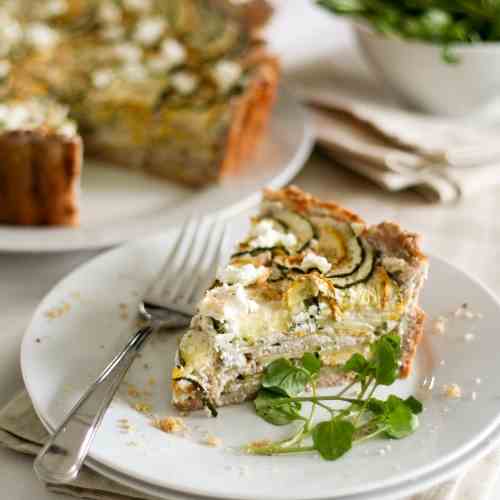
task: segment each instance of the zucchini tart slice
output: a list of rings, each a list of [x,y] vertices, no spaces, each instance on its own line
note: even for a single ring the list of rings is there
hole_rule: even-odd
[[[255,396],[265,367],[276,358],[300,358],[306,352],[317,353],[321,361],[320,385],[331,386],[342,380],[341,366],[355,351],[369,356],[369,347],[379,336],[389,332],[401,336],[403,351],[400,377],[408,376],[422,332],[424,314],[418,305],[418,297],[427,273],[427,259],[420,251],[417,235],[402,230],[396,223],[387,222],[368,227],[358,216],[335,204],[318,200],[293,186],[279,191],[265,191],[259,215],[252,220],[248,236],[239,245],[228,265],[219,271],[216,282],[203,298],[187,332],[181,340],[172,377],[174,405],[181,410],[187,411],[242,402]]]

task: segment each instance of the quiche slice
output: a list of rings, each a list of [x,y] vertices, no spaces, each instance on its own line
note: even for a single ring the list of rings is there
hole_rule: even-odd
[[[265,191],[259,215],[252,219],[248,236],[239,245],[228,265],[219,271],[216,281],[203,298],[187,332],[181,340],[173,373],[173,404],[180,410],[187,411],[242,402],[255,396],[265,367],[276,358],[300,358],[306,352],[318,353],[321,362],[320,385],[331,386],[344,379],[340,366],[356,351],[369,356],[369,346],[381,335],[389,332],[401,336],[403,351],[400,377],[408,376],[422,334],[424,314],[418,305],[418,297],[427,273],[427,259],[420,250],[417,235],[402,230],[397,224],[389,222],[368,226],[356,215],[333,203],[320,201],[293,186],[279,191]]]

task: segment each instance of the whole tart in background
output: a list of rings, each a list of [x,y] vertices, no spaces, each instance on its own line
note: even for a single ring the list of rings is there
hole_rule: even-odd
[[[100,1],[60,0],[26,1],[5,1],[0,4],[0,105],[0,138],[2,162],[0,166],[0,222],[19,224],[76,224],[78,220],[78,194],[82,141],[88,156],[143,170],[162,177],[194,186],[202,186],[218,180],[224,175],[237,173],[242,162],[252,154],[264,130],[275,97],[279,71],[276,59],[268,54],[257,32],[270,15],[270,7],[263,1],[232,2],[220,0],[104,0]],[[51,153],[42,162],[36,159],[45,140]],[[52,181],[45,180],[49,169]]]

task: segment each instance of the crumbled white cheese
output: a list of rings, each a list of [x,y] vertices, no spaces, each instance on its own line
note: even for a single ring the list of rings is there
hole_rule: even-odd
[[[246,314],[256,312],[259,308],[258,304],[249,297],[243,285],[239,284],[229,285],[224,284],[209,291],[201,302],[199,309],[200,314],[206,316],[210,316],[218,320],[226,320],[229,324],[231,320],[237,320],[242,314]]]
[[[446,384],[442,386],[442,392],[445,397],[449,399],[460,399],[462,396],[462,391],[460,386],[454,383],[452,384]]]
[[[131,62],[124,65],[121,69],[121,73],[125,79],[131,82],[138,82],[143,81],[148,77],[147,72],[144,66],[139,63],[135,63]]]
[[[475,382],[478,386],[479,385],[482,383],[482,379],[478,377],[476,379],[475,377]]]
[[[0,79],[3,79],[7,77],[11,69],[11,63],[7,60],[0,60]]]
[[[325,274],[331,269],[331,265],[325,257],[320,256],[310,251],[304,256],[299,268],[306,272],[314,268],[318,269],[321,273]]]
[[[28,44],[29,45],[38,50],[47,50],[53,48],[57,43],[59,39],[59,35],[57,31],[53,29],[46,24],[37,22],[34,22],[27,25],[25,31],[25,39]]]
[[[234,284],[239,283],[245,286],[247,286],[254,283],[266,274],[267,270],[264,266],[256,267],[251,264],[246,264],[242,266],[229,265],[219,271],[218,278],[221,282],[228,284]]]
[[[130,43],[122,43],[114,46],[113,51],[115,56],[119,59],[126,63],[136,63],[140,61],[143,55],[143,51],[138,45]]]
[[[39,11],[38,13],[41,18],[50,18],[58,16],[65,14],[68,10],[68,4],[66,0],[50,0],[48,1],[39,3]]]
[[[471,398],[474,402],[477,398],[477,394],[474,390],[471,394]]]
[[[100,89],[107,87],[111,84],[114,79],[115,74],[113,70],[109,68],[100,69],[95,71],[92,75],[92,80],[93,86]]]
[[[144,18],[138,21],[133,36],[135,40],[145,46],[150,46],[155,44],[162,36],[165,31],[167,24],[163,17],[155,16]]]
[[[199,82],[197,76],[193,74],[188,72],[183,71],[175,73],[172,77],[171,80],[172,87],[180,94],[183,95],[188,95],[193,93],[197,89]]]
[[[274,229],[272,221],[264,219],[252,227],[251,234],[253,238],[250,244],[251,249],[259,247],[264,248],[268,248],[276,246],[280,244],[288,248],[293,247],[297,245],[297,239],[293,233],[284,233],[275,229]]]
[[[296,314],[292,317],[293,324],[291,330],[297,333],[314,334],[317,330],[317,323],[315,318],[306,312],[300,312]]]
[[[389,256],[385,256],[382,260],[382,265],[388,272],[393,273],[401,272],[405,271],[408,267],[407,262],[403,259]]]
[[[151,10],[152,6],[152,0],[123,0],[123,4],[126,9],[132,12],[141,13],[147,12]]]
[[[112,24],[121,22],[122,17],[122,12],[118,5],[111,0],[105,1],[101,1],[98,8],[97,15],[99,21],[103,23],[107,23]]]
[[[222,364],[226,367],[233,368],[242,368],[248,365],[247,360],[243,352],[242,352],[232,343],[235,338],[235,333],[229,334],[217,334],[213,340],[215,349],[218,351]]]
[[[167,71],[181,64],[186,60],[187,54],[185,47],[181,43],[174,39],[167,39],[162,42],[160,52],[148,60],[148,67],[154,72],[159,73]]]
[[[122,40],[125,34],[125,30],[123,26],[117,25],[113,25],[115,26],[109,26],[102,30],[101,31],[100,33],[103,38],[108,41],[116,41]]]
[[[234,61],[222,60],[217,62],[212,69],[212,76],[221,93],[225,93],[232,89],[234,85],[238,82],[242,74],[242,66]]]
[[[17,20],[12,17],[6,12],[0,12],[0,56],[4,56],[8,54],[12,47],[16,44],[21,40],[23,36],[23,32],[21,27]]]
[[[0,129],[14,130],[24,128],[30,119],[30,114],[28,110],[25,106],[21,104],[13,105],[4,104],[0,104]]]
[[[186,60],[187,54],[185,47],[180,42],[175,39],[170,38],[163,41],[161,45],[161,54],[166,61],[168,61],[171,67],[181,64]]]

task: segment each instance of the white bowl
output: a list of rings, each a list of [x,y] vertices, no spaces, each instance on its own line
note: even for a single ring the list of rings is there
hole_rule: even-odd
[[[355,24],[354,28],[358,42],[366,58],[389,86],[410,106],[429,113],[453,116],[465,115],[470,113],[489,114],[494,103],[500,102],[500,43],[491,42],[472,44],[455,44],[451,46],[452,53],[460,59],[458,64],[450,64],[443,61],[441,47],[430,43],[392,38],[377,33],[362,25]]]

